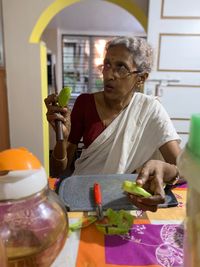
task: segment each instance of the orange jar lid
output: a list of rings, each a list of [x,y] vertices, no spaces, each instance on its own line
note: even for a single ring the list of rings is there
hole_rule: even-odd
[[[42,166],[39,160],[30,152],[27,149],[23,148],[16,148],[12,149],[8,149],[1,152],[0,153],[0,171],[6,171],[23,170],[27,170],[40,169]]]

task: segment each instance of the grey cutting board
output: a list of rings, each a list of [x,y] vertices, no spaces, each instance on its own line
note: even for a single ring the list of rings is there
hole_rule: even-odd
[[[94,175],[72,176],[65,179],[62,182],[59,189],[59,196],[64,203],[67,208],[71,211],[94,211],[95,209],[94,199],[93,192],[93,187],[94,183],[99,183],[101,187],[102,195],[102,200],[103,210],[110,208],[117,210],[123,209],[128,210],[138,209],[130,203],[126,195],[121,188],[122,184],[124,180],[130,180],[134,181],[138,175],[132,174],[112,174],[110,175]],[[169,188],[166,195],[166,202],[159,207],[163,207],[176,206],[178,203],[175,197]]]

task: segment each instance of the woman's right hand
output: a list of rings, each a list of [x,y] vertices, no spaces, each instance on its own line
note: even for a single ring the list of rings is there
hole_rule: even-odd
[[[56,131],[55,121],[57,120],[62,122],[63,128],[63,133],[65,140],[67,140],[70,132],[71,126],[70,115],[71,113],[69,108],[67,107],[62,108],[57,105],[57,100],[58,96],[56,94],[52,94],[48,96],[44,101],[47,108],[47,111],[46,116],[48,121],[55,131]]]
[[[163,204],[165,201],[164,183],[169,182],[174,179],[177,175],[178,174],[176,166],[172,164],[158,160],[149,160],[143,165],[141,170],[140,171],[136,180],[136,184],[142,187],[146,190],[152,194],[152,196],[150,197],[143,197],[132,194],[128,194],[128,196],[131,202],[136,206],[145,211],[149,210],[150,211],[155,212],[157,209],[159,204]]]

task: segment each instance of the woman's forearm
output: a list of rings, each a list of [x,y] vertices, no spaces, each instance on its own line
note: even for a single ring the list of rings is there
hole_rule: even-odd
[[[60,174],[66,169],[68,160],[67,155],[67,141],[63,140],[64,141],[57,141],[57,142],[53,150],[50,161],[51,171],[54,175],[58,175]]]

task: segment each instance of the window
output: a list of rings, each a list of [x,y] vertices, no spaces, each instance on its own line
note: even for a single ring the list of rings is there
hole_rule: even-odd
[[[104,50],[105,46],[107,40],[113,37],[95,36],[80,36],[62,35],[62,44],[63,64],[62,68],[63,72],[63,87],[68,86],[72,87],[72,93],[75,95],[85,92],[93,92],[101,90],[103,86],[102,75],[98,69],[97,66],[103,63]]]

